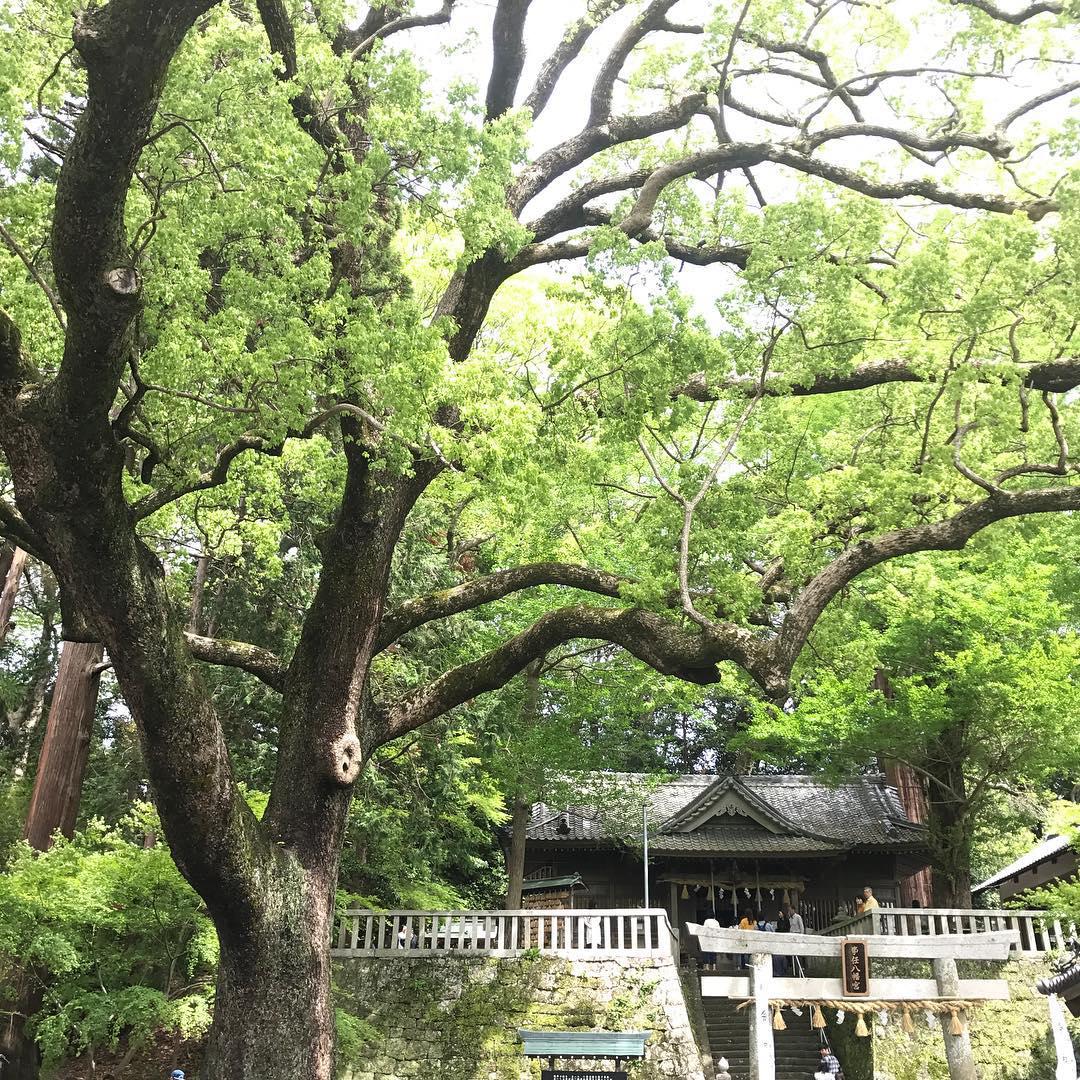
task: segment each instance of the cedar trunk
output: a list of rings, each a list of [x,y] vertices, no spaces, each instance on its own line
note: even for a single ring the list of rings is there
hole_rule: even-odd
[[[531,807],[529,802],[517,795],[514,800],[511,823],[511,835],[507,858],[507,871],[508,881],[506,906],[508,910],[517,910],[522,907],[523,893],[524,868],[526,849],[527,828]]]
[[[102,644],[69,642],[63,646],[46,731],[23,835],[31,847],[39,851],[47,850],[56,831],[71,837],[77,818],[92,732],[103,654]],[[29,968],[18,975],[15,997],[4,1009],[12,1014],[0,1035],[0,1049],[4,1080],[37,1080],[41,1058],[36,1044],[26,1031],[26,1020],[39,1010],[43,999],[45,973]]]
[[[62,649],[55,686],[24,832],[25,839],[36,850],[47,851],[56,830],[69,837],[73,834],[78,812],[93,726],[104,649],[100,643],[66,642]]]
[[[967,758],[966,725],[962,718],[957,718],[936,740],[929,757],[935,763],[929,771],[932,778],[928,784],[929,804],[928,826],[933,853],[933,899],[935,907],[970,908],[972,903],[970,870],[973,832],[973,808],[969,799],[964,764]]]

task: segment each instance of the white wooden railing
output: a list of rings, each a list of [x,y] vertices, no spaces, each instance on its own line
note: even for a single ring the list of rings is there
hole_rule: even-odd
[[[532,949],[544,953],[584,956],[659,954],[678,958],[678,940],[664,909],[623,910],[409,911],[375,912],[364,908],[344,911],[339,918],[337,939],[331,955],[338,957],[424,955],[451,952],[480,955],[517,955]]]
[[[1045,911],[1004,909],[879,908],[875,911],[835,924],[820,931],[829,936],[857,936],[861,934],[883,935],[926,936],[931,937],[947,934],[973,934],[1004,930],[1016,930],[1019,934],[1019,942],[1012,951],[1024,956],[1036,956],[1066,948],[1072,929],[1067,934],[1060,922]]]

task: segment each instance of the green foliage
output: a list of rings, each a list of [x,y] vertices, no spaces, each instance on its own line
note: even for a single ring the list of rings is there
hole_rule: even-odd
[[[136,1046],[162,1029],[188,1037],[204,1033],[210,1022],[212,979],[217,959],[217,938],[199,900],[177,871],[165,847],[142,849],[141,840],[148,828],[158,827],[151,809],[138,805],[120,829],[108,829],[94,822],[71,841],[58,840],[47,853],[37,854],[24,847],[16,851],[5,874],[0,875],[0,987],[10,988],[10,981],[20,970],[46,983],[45,1004],[32,1025],[46,1058],[53,1061],[89,1048],[114,1048],[121,1038]]]
[[[936,865],[948,876],[971,868],[972,846],[984,835],[993,849],[1001,850],[995,834],[1040,813],[1040,792],[1060,778],[1074,777],[1080,769],[1080,724],[1075,683],[1080,651],[1073,609],[1060,570],[1021,542],[1006,551],[979,551],[945,560],[917,559],[879,571],[860,588],[857,598],[833,612],[817,633],[832,655],[831,664],[809,663],[797,707],[789,712],[761,704],[744,744],[780,762],[796,755],[834,777],[890,759],[911,764],[928,783]],[[880,671],[887,675],[887,689],[872,688]]]

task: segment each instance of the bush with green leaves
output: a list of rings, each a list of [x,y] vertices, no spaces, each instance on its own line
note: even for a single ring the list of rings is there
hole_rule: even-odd
[[[122,1041],[134,1050],[160,1029],[186,1036],[200,1035],[209,1025],[218,948],[216,935],[197,895],[180,876],[165,846],[142,847],[143,837],[157,831],[156,817],[146,804],[139,804],[117,829],[95,821],[69,841],[60,838],[48,852],[37,854],[24,845],[17,848],[0,883],[0,994],[7,995],[18,978],[40,980],[44,987],[44,1006],[33,1020],[33,1028],[47,1062],[96,1049],[116,1049]]]

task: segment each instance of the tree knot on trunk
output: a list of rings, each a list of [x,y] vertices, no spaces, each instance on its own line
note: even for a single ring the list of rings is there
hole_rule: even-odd
[[[330,776],[333,781],[343,786],[348,786],[354,783],[359,775],[362,763],[362,748],[356,733],[350,730],[339,737],[330,745]]]
[[[117,296],[128,297],[137,296],[141,288],[141,278],[137,270],[132,267],[117,267],[104,272],[103,279],[106,286]]]

